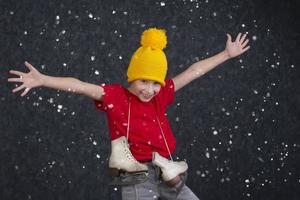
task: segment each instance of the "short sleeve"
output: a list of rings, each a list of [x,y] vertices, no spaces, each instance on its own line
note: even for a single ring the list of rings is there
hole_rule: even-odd
[[[103,95],[103,96],[101,101],[95,100],[94,99],[94,103],[96,107],[96,109],[107,112],[108,106],[109,105],[116,99],[118,94],[120,94],[120,90],[122,90],[122,89],[121,85],[116,84],[110,85],[101,84],[103,85],[99,85],[99,87],[102,87],[104,92]]]
[[[161,89],[157,97],[161,103],[165,106],[167,106],[171,105],[174,101],[175,98],[174,83],[172,79],[169,79],[165,81],[166,84]]]

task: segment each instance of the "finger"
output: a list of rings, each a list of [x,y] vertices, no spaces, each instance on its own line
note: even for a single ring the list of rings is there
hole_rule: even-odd
[[[13,74],[21,77],[22,76],[25,74],[19,71],[11,70],[8,72],[11,74]]]
[[[30,90],[31,89],[27,87],[23,92],[21,95],[22,97],[26,95]]]
[[[249,40],[250,39],[246,39],[241,45],[243,48],[248,44]]]
[[[22,78],[10,78],[9,77],[8,82],[23,82]]]
[[[243,34],[240,40],[241,43],[243,43],[247,35],[248,34]]]
[[[29,62],[25,61],[25,66],[31,71],[35,69]]]
[[[248,46],[242,50],[243,53],[250,49],[250,46]]]
[[[237,37],[235,41],[240,41],[241,33],[238,33]]]
[[[232,41],[232,39],[230,34],[226,34],[227,36],[227,41],[233,42]]]
[[[21,90],[26,87],[24,84],[12,90],[13,94],[14,93]]]

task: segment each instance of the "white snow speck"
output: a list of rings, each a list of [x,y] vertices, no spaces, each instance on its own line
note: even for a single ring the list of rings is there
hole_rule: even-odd
[[[205,155],[207,158],[210,158],[210,156],[209,152],[206,152]]]

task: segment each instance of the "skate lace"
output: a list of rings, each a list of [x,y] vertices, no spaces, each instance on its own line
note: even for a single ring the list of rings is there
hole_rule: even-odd
[[[160,129],[165,143],[167,150],[171,160],[170,163],[172,161],[173,163],[173,158],[170,151],[169,146],[166,139],[163,129],[162,129],[160,121],[157,115],[157,112],[156,114],[156,118]]]
[[[164,142],[166,146],[168,153],[170,157],[171,161],[173,161],[173,158],[170,151],[169,146],[166,139],[163,129],[162,129],[160,121],[156,112],[155,110],[155,112],[156,118],[161,132],[164,140]],[[126,137],[128,142],[129,142],[129,131],[130,123],[131,107],[131,97],[129,97],[128,104],[128,111],[127,128],[127,135]],[[128,155],[132,160],[133,158],[133,157],[131,153],[130,150],[128,150],[129,148],[125,151],[129,151],[125,153],[127,153],[131,155],[132,157],[131,157]],[[128,148],[130,146],[128,143]],[[137,162],[135,159],[134,160]]]
[[[131,108],[131,97],[129,97],[128,104],[129,109],[128,107],[128,112],[127,127],[127,136],[126,137],[128,142],[129,140],[129,132],[130,122]]]
[[[124,147],[125,151],[127,158],[130,158],[128,159],[132,160],[137,163],[138,161],[135,159],[134,158],[130,150],[129,149],[130,145],[129,144],[129,131],[130,123],[131,107],[131,97],[129,97],[129,100],[128,103],[129,101],[128,105],[129,103],[128,108],[129,106],[128,111],[127,127],[127,136],[126,136],[128,143],[124,142],[124,146],[125,145],[129,148],[125,148]]]
[[[123,141],[124,149],[123,147],[126,156],[127,158],[136,162],[137,162],[136,159],[135,160],[131,152],[128,147],[129,146],[127,142]]]

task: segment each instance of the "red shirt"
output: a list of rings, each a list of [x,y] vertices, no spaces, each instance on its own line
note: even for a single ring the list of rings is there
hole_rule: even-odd
[[[110,135],[112,140],[122,136],[127,136],[128,115],[129,105],[129,97],[131,100],[131,108],[129,132],[129,136],[128,140],[130,145],[130,149],[134,157],[139,161],[152,159],[152,152],[157,151],[161,156],[169,157],[169,155],[163,136],[158,123],[160,122],[168,145],[171,153],[175,151],[176,142],[166,115],[166,107],[174,102],[174,84],[172,80],[166,80],[165,86],[160,89],[159,93],[148,102],[142,102],[138,97],[131,93],[125,88],[119,84],[103,85],[104,93],[102,101],[95,101],[96,108],[102,111],[106,112],[107,116]],[[159,122],[157,120],[158,116]]]

